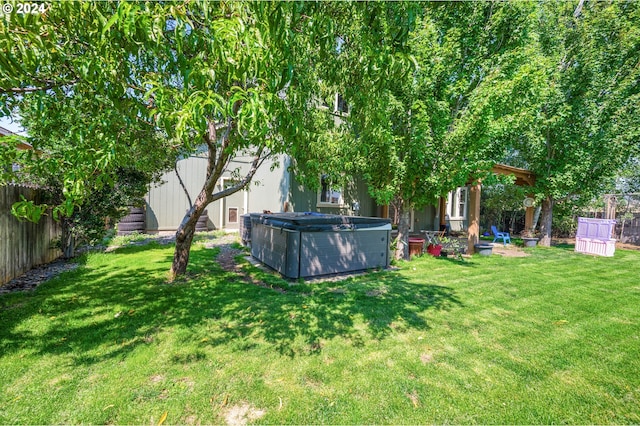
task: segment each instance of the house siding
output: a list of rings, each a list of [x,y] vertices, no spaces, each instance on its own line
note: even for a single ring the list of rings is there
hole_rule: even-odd
[[[189,208],[189,203],[186,195],[177,178],[175,170],[164,174],[161,178],[162,185],[151,187],[146,197],[146,223],[148,232],[171,230],[176,230]],[[177,168],[192,201],[194,200],[200,190],[206,174],[207,164],[206,158],[193,156],[178,162]],[[211,218],[212,209],[210,205],[208,212]]]
[[[288,159],[284,156],[280,156],[262,166],[256,173],[247,191],[242,191],[232,195],[239,206],[239,215],[251,212],[260,212],[267,210],[276,212],[281,211],[289,194]],[[147,232],[154,233],[162,231],[175,231],[180,224],[189,208],[189,203],[174,170],[164,174],[161,179],[162,184],[152,186],[146,196]],[[193,203],[205,180],[207,167],[207,159],[203,156],[192,156],[178,162],[178,170]],[[229,198],[213,202],[207,206],[208,225],[209,229],[217,229],[237,226],[227,226],[226,220],[226,203],[230,202]],[[231,179],[233,171],[238,171],[240,176],[248,172],[252,159],[248,157],[238,156],[230,164],[229,170],[216,185],[216,191],[221,190],[223,184],[222,180]]]
[[[360,208],[358,212],[358,216],[380,216],[380,209],[368,192],[366,184],[361,178],[357,178],[352,182],[343,188],[343,205],[334,207],[318,205],[318,195],[317,191],[308,190],[301,184],[296,181],[294,176],[292,175],[289,198],[294,211],[302,212],[307,211],[331,214],[352,215],[356,214],[353,208],[354,202],[358,202]]]
[[[438,225],[438,221],[436,217],[436,210],[437,210],[435,206],[427,206],[414,212],[414,221],[413,228],[415,233],[421,230],[433,230],[437,229]]]
[[[318,205],[318,192],[307,189],[295,179],[295,175],[288,170],[291,160],[287,155],[281,155],[259,168],[247,189],[224,199],[215,201],[207,207],[208,225],[209,229],[232,229],[238,227],[238,223],[226,223],[228,206],[238,207],[238,216],[247,213],[268,211],[273,212],[285,211],[285,203],[288,211],[306,212],[304,211],[346,215],[356,215],[352,204],[357,201],[360,207],[357,215],[378,217],[382,216],[382,209],[368,193],[367,185],[362,178],[356,178],[343,189],[343,206],[327,207]],[[146,197],[147,217],[147,232],[173,231],[177,229],[189,207],[189,203],[174,171],[162,175],[162,184],[151,187]],[[181,177],[193,201],[201,189],[206,175],[207,159],[203,156],[196,155],[177,162]],[[428,206],[413,213],[413,232],[439,229],[438,206]],[[230,178],[235,170],[241,177],[248,172],[252,158],[239,156],[230,163],[229,170],[217,184],[216,191],[223,189],[223,180]],[[467,218],[460,220],[447,221],[452,231],[467,230]]]

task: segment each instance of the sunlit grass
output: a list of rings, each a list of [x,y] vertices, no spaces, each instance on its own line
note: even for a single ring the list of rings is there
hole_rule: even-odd
[[[157,423],[166,412],[166,424],[224,423],[228,421],[309,424],[381,423],[404,424],[445,423],[539,424],[558,423],[636,424],[640,422],[640,252],[618,250],[613,259],[574,254],[569,247],[528,249],[525,258],[477,257],[463,262],[426,257],[400,264],[399,270],[376,272],[342,281],[310,284],[286,281],[246,264],[244,277],[221,270],[214,260],[218,250],[194,245],[189,278],[171,285],[165,282],[174,247],[152,244],[89,254],[83,266],[43,285],[35,292],[0,296],[0,424],[103,423]]]

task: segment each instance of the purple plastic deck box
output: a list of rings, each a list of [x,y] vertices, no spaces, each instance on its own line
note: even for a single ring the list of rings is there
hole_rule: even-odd
[[[615,244],[616,240],[611,237],[615,228],[616,221],[612,219],[602,219],[586,218],[578,217],[578,229],[576,235],[575,251],[577,252],[597,255],[609,257],[613,256],[615,252]]]

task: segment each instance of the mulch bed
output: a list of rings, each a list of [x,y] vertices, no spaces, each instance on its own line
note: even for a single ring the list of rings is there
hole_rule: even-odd
[[[0,294],[33,290],[39,285],[63,272],[75,269],[80,265],[71,261],[58,260],[48,264],[36,267],[30,270],[21,276],[13,279],[3,286],[0,287]]]

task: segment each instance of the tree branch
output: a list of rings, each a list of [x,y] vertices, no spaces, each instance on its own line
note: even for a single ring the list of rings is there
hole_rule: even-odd
[[[207,123],[208,127],[208,131],[204,138],[207,145],[208,149],[209,158],[216,158],[217,154],[217,132],[215,124],[212,120],[208,120]],[[208,161],[206,179],[209,179],[214,170],[214,166],[215,162]]]
[[[0,93],[13,93],[18,94],[27,93],[31,93],[39,91],[44,91],[52,89],[59,86],[63,86],[76,84],[79,80],[72,80],[68,82],[53,83],[43,86],[22,88],[18,87],[10,88],[0,88]]]
[[[178,163],[176,162],[174,166],[174,170],[179,182],[179,183],[183,190],[187,198],[189,204],[189,208],[193,208],[193,204],[190,196],[185,184],[184,183],[179,173],[178,168]]]
[[[212,202],[222,198],[230,195],[242,189],[248,185],[257,171],[267,158],[269,158],[271,154],[270,152],[263,156],[265,146],[260,147],[253,160],[250,169],[243,179],[241,180],[235,185],[229,188],[223,190],[215,194],[211,194]]]
[[[576,18],[577,19],[581,14],[582,9],[584,5],[584,0],[580,0],[578,5],[575,10],[573,14],[574,18]]]

